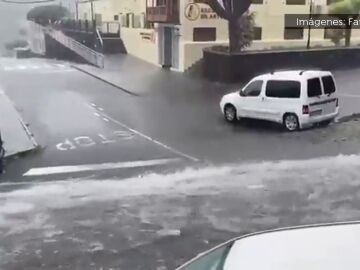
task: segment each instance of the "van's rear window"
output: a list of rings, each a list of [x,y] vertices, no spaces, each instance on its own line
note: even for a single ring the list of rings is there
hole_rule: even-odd
[[[320,80],[319,78],[312,78],[307,81],[307,89],[308,97],[322,96],[322,92]]]
[[[299,81],[276,80],[275,80],[270,80],[267,82],[266,91],[266,97],[283,98],[299,98],[300,96],[301,85]]]
[[[322,77],[322,80],[324,88],[324,93],[326,94],[330,94],[335,92],[336,90],[334,81],[332,77],[333,76],[326,76]]]

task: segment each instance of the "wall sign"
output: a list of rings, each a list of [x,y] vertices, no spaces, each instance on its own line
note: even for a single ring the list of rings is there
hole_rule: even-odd
[[[200,19],[208,20],[209,19],[220,19],[220,18],[209,6],[205,4],[193,3],[189,3],[185,8],[185,16],[188,20],[193,21]]]
[[[145,32],[140,32],[140,35],[143,40],[150,41],[154,43],[156,42],[156,37],[154,32],[149,33]]]
[[[189,3],[185,8],[185,16],[188,20],[193,21],[197,20],[199,18],[201,10],[199,5],[195,3]]]

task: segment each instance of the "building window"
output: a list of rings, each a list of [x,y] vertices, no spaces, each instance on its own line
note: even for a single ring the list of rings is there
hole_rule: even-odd
[[[194,28],[193,33],[193,41],[216,41],[216,28],[212,28],[198,27],[199,28]]]
[[[290,40],[303,39],[304,35],[304,29],[302,28],[289,28],[285,27],[284,32],[284,39],[286,40]]]
[[[260,27],[254,27],[254,40],[261,40],[262,38],[262,28]]]
[[[164,0],[156,0],[156,6],[166,6],[166,2],[168,1]]]
[[[305,5],[306,3],[306,1],[304,0],[286,0],[286,4],[289,5]]]
[[[263,4],[263,0],[251,0],[251,3],[254,4]]]
[[[119,19],[119,15],[114,15],[114,21],[118,21]]]

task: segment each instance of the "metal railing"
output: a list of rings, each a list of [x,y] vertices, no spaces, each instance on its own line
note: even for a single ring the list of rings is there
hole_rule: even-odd
[[[120,23],[118,22],[102,22],[101,24],[97,26],[97,28],[101,33],[108,34],[115,34],[119,33],[120,36]]]
[[[62,32],[49,27],[47,28],[46,29],[46,33],[54,39],[77,54],[83,58],[88,62],[92,64],[101,68],[104,68],[104,55],[91,49],[72,38],[62,33]]]
[[[46,51],[45,42],[44,27],[31,21],[28,22],[28,27],[27,38],[30,49],[33,53],[40,55],[45,55]]]

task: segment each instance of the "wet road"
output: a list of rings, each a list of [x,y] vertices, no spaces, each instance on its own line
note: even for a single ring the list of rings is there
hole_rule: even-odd
[[[132,96],[80,72],[72,68],[67,64],[46,60],[4,60],[0,69],[1,85],[20,110],[38,142],[44,148],[37,154],[9,164],[7,178],[19,180],[25,174],[36,179],[58,179],[81,176],[124,178],[135,174],[146,172],[154,167],[151,162],[160,162],[163,168],[180,168],[184,165],[200,163],[218,164],[256,160],[302,159],[315,157],[358,153],[359,145],[356,128],[348,128],[344,133],[344,124],[338,124],[326,129],[317,128],[292,134],[281,132],[277,125],[256,121],[245,121],[234,126],[224,122],[219,111],[218,101],[227,90],[221,85],[196,83],[193,89],[176,86],[172,89],[157,89],[141,97]],[[342,116],[358,112],[360,107],[360,95],[355,86],[360,83],[359,70],[335,72],[339,90]],[[90,166],[91,170],[86,170],[85,165]],[[74,173],[77,169],[80,173]]]
[[[218,100],[225,91],[219,84],[203,88],[178,90],[162,89],[146,96],[134,97],[76,71],[67,64],[45,60],[24,60],[20,62],[0,62],[0,85],[15,104],[43,149],[34,154],[22,157],[9,163],[0,185],[0,269],[95,269],[170,270],[202,251],[234,236],[259,230],[302,224],[359,219],[359,180],[360,158],[357,154],[360,148],[360,126],[357,118],[331,125],[327,128],[316,128],[291,134],[281,132],[278,127],[264,122],[246,121],[233,126],[225,123],[219,113]],[[360,100],[358,91],[354,86],[359,85],[358,70],[336,73],[341,98],[342,116],[358,112]],[[300,159],[322,156],[338,156],[304,161]],[[53,180],[45,183],[35,183],[42,180]]]
[[[110,180],[72,180],[31,185],[8,192],[2,185],[0,196],[0,269],[103,269],[162,270],[173,269],[198,253],[232,237],[246,233],[267,229],[295,225],[360,219],[360,182],[359,178],[360,156],[340,156],[338,157],[300,161],[266,162],[241,165],[237,164],[223,167],[209,167],[198,170],[189,169],[174,174],[162,175],[149,175],[140,180],[136,178],[122,181]]]
[[[26,182],[30,178],[36,180],[51,180],[79,176],[98,176],[103,173],[121,178],[143,173],[156,166],[197,161],[194,157],[189,156],[137,130],[132,129],[120,120],[107,114],[108,108],[103,107],[98,104],[100,98],[110,99],[113,104],[117,104],[118,112],[115,116],[122,115],[121,119],[128,115],[127,107],[131,106],[134,98],[87,76],[66,65],[44,60],[30,61],[24,61],[8,60],[9,64],[2,62],[3,70],[1,79],[2,87],[14,102],[24,118],[38,143],[43,148],[37,153],[9,163],[7,167],[7,174],[2,178],[20,181],[22,175],[26,175]],[[22,79],[18,81],[20,75]]]

